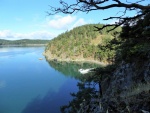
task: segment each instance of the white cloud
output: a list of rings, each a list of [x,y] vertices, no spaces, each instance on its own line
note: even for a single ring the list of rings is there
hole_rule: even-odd
[[[7,30],[2,30],[4,31],[0,31],[0,38],[3,37],[1,38],[5,37],[9,37],[8,38],[13,36],[13,33],[11,31]]]
[[[35,26],[31,26],[31,27],[39,29],[39,31],[36,31],[28,33],[16,33],[10,30],[4,30],[0,31],[0,39],[8,39],[12,40],[23,39],[51,39],[55,37],[61,33],[65,32],[66,30],[70,30],[74,28],[75,27],[83,25],[88,23],[90,22],[86,21],[82,18],[77,18],[76,16],[68,15],[64,16],[56,15],[54,17],[44,20],[42,23],[34,25]]]
[[[0,31],[0,39],[7,39],[11,40],[24,39],[51,39],[55,37],[56,35],[47,31],[38,31],[24,34],[22,33],[15,33],[9,30],[2,30],[4,31]]]
[[[58,15],[54,17],[54,19],[48,21],[48,26],[53,28],[56,29],[65,29],[69,27],[69,25],[70,25],[77,19],[75,18],[77,17],[68,15],[63,17]]]
[[[42,25],[50,28],[54,30],[63,30],[64,31],[69,30],[75,27],[83,25],[89,23],[87,22],[82,18],[78,18],[75,16],[70,15],[64,16],[56,15],[51,19],[47,19],[46,23],[45,23]]]

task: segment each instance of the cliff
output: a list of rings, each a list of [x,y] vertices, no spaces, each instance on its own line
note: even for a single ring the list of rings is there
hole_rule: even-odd
[[[148,56],[147,54],[147,59],[142,59],[134,61],[129,63],[125,62],[124,61],[119,64],[116,69],[112,74],[112,75],[105,77],[101,83],[103,94],[103,96],[101,100],[101,103],[103,107],[103,111],[102,109],[101,112],[108,111],[111,113],[148,113],[150,112],[150,68],[150,53]],[[147,112],[145,111],[149,111],[149,112]]]

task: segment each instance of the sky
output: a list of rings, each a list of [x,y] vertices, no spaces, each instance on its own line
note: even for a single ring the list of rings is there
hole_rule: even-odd
[[[49,16],[46,12],[50,9],[49,5],[52,6],[57,7],[62,6],[59,4],[59,0],[0,0],[0,39],[7,39],[11,40],[24,39],[48,39],[50,40],[62,33],[75,27],[80,26],[85,24],[102,23],[106,24],[107,23],[113,23],[118,20],[103,21],[103,18],[106,18],[110,16],[114,16],[118,15],[118,9],[116,8],[110,10],[102,11],[95,11],[87,13],[85,13],[79,12],[71,15],[59,14]],[[77,0],[63,0],[69,3],[76,1]],[[134,13],[130,12],[129,15],[134,15]]]

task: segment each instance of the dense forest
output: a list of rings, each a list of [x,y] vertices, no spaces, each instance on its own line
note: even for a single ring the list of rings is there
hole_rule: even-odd
[[[95,27],[94,26],[98,27],[102,27],[104,25],[100,24],[87,24],[89,25],[85,25],[78,27],[77,27],[71,30],[61,34],[57,37],[50,41],[47,46],[45,52],[46,50],[47,55],[50,55],[51,58],[65,60],[87,60],[97,60],[105,62],[112,58],[113,58],[115,51],[114,49],[107,49],[107,50],[102,47],[106,45],[113,39],[114,39],[114,34],[118,33],[121,31],[121,27],[117,28],[117,29],[112,31],[108,33],[107,30],[111,29],[113,27],[108,27],[104,29],[100,32],[96,31]],[[101,48],[102,48],[104,49],[100,49]]]
[[[34,40],[28,39],[14,40],[10,40],[0,39],[0,46],[27,46],[34,45],[34,46],[38,45],[36,46],[41,45],[46,45],[44,44],[48,43],[49,40],[39,40],[41,39]]]

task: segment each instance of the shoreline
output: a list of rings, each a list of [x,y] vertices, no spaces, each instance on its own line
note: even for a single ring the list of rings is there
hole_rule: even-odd
[[[44,46],[45,48],[46,44],[24,44],[26,45],[21,44],[19,45],[0,45],[0,47],[37,47]]]
[[[98,64],[104,66],[108,65],[110,63],[100,62],[96,60],[89,60],[81,58],[82,59],[73,59],[75,60],[71,59],[64,59],[56,57],[57,58],[52,57],[51,58],[49,54],[48,56],[47,53],[45,53],[44,51],[43,56],[45,56],[46,60],[51,61],[65,62],[85,62]]]

